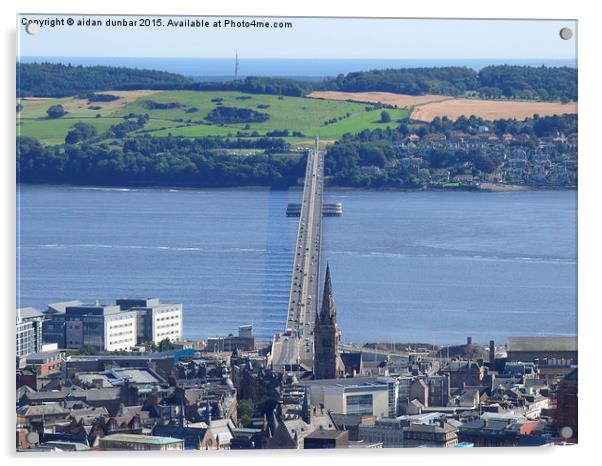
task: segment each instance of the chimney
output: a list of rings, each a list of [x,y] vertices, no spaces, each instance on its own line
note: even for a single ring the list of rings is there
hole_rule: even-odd
[[[492,370],[494,365],[495,359],[495,344],[494,340],[490,340],[489,345],[489,357],[490,367]]]

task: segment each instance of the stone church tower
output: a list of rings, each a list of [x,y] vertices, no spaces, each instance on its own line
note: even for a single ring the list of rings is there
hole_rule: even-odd
[[[342,377],[344,374],[344,366],[339,354],[339,345],[341,337],[340,331],[336,321],[336,311],[332,287],[329,265],[327,265],[321,310],[316,317],[314,332],[314,379],[330,379]]]

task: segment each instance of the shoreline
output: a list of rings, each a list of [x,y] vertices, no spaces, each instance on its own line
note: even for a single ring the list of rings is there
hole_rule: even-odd
[[[546,186],[536,186],[505,184],[481,183],[480,185],[448,188],[442,187],[418,188],[408,188],[388,187],[372,188],[336,186],[326,186],[327,191],[332,192],[348,191],[379,192],[468,192],[491,193],[546,191],[579,191],[577,186],[558,187]],[[61,188],[100,190],[130,190],[183,191],[217,190],[238,191],[258,191],[273,190],[286,191],[290,190],[301,191],[303,186],[275,187],[257,185],[241,186],[222,186],[192,187],[149,185],[142,186],[134,185],[103,185],[71,184],[37,183],[24,183],[16,182],[17,191],[20,186],[35,186]]]

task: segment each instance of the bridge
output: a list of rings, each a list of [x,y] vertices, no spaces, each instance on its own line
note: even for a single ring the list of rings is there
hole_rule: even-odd
[[[309,369],[313,368],[314,349],[313,342],[313,330],[319,302],[321,241],[322,235],[324,154],[319,147],[319,139],[316,138],[315,147],[309,151],[308,155],[295,249],[286,322],[284,332],[275,334],[272,342],[271,361],[273,370],[282,372]]]

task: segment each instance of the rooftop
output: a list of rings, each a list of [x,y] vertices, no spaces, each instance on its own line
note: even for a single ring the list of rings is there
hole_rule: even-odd
[[[119,433],[117,434],[112,434],[105,436],[101,438],[101,442],[120,442],[137,443],[144,444],[163,445],[177,443],[181,443],[184,441],[176,438],[168,437],[153,436],[134,434],[129,434]]]
[[[547,336],[543,337],[534,336],[530,337],[508,337],[508,351],[578,351],[578,340],[577,336]]]

